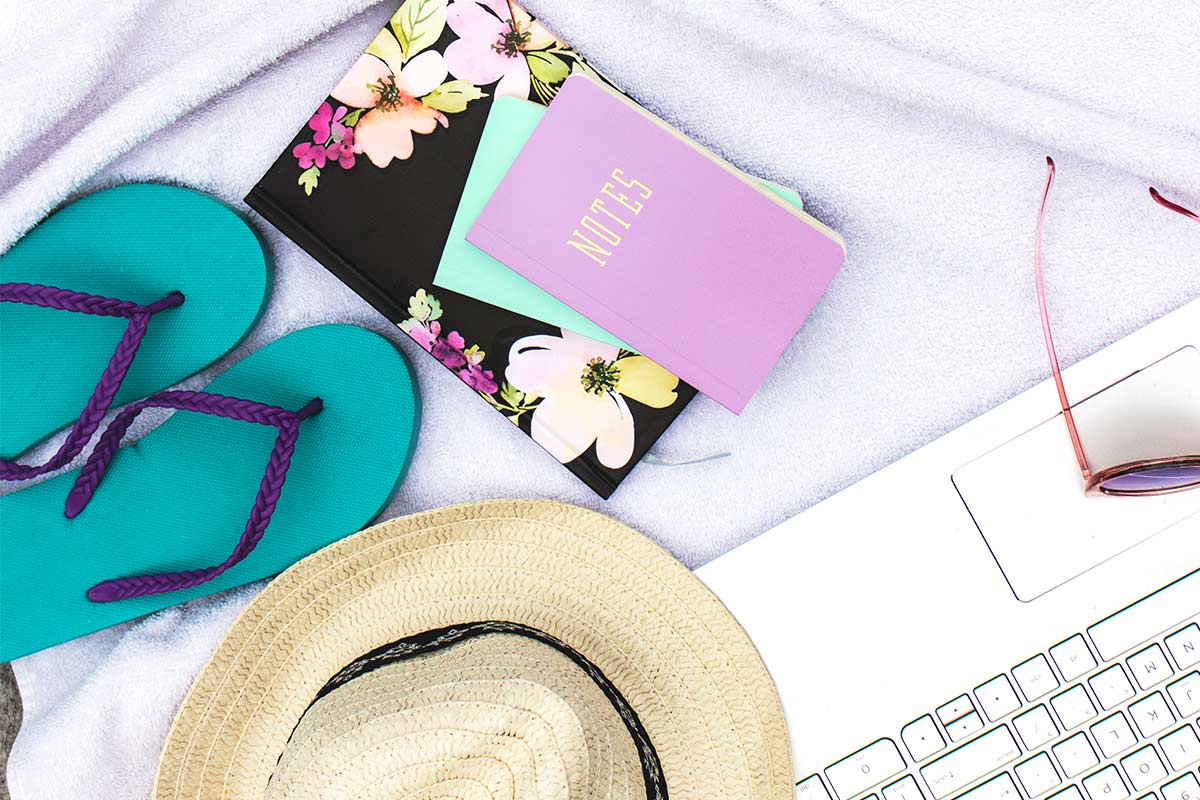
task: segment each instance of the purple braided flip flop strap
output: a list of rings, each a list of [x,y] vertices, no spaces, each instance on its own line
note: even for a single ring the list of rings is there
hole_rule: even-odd
[[[58,451],[47,461],[39,465],[27,465],[0,459],[0,480],[26,480],[54,470],[68,463],[82,451],[107,412],[129,369],[147,330],[150,319],[160,311],[181,305],[184,301],[183,293],[174,292],[155,302],[145,306],[130,302],[42,285],[25,283],[1,283],[0,288],[0,302],[10,302],[101,316],[121,317],[128,320],[128,326],[86,405]]]
[[[136,416],[147,408],[166,408],[210,414],[225,418],[277,427],[279,431],[246,526],[236,547],[225,561],[217,565],[195,570],[121,578],[104,581],[88,589],[87,598],[95,602],[106,602],[191,588],[216,578],[248,556],[262,538],[277,504],[293,454],[301,422],[319,412],[323,406],[319,398],[313,399],[297,412],[275,406],[211,393],[187,391],[163,391],[122,410],[104,432],[67,498],[65,513],[68,518],[74,518],[85,508],[117,452],[122,437]]]

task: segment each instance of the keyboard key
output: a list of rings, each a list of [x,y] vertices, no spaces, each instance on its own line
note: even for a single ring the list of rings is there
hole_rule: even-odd
[[[1130,794],[1115,766],[1110,765],[1102,770],[1083,779],[1083,787],[1090,800],[1125,800]]]
[[[1193,623],[1166,638],[1165,642],[1179,669],[1186,669],[1200,663],[1200,625]]]
[[[945,742],[936,724],[931,716],[926,715],[905,726],[901,732],[902,739],[914,762],[922,761],[945,747]]]
[[[1068,778],[1072,778],[1097,765],[1099,761],[1092,747],[1085,734],[1078,733],[1073,736],[1053,746],[1052,750],[1059,763],[1064,775]]]
[[[1163,800],[1198,800],[1200,796],[1200,783],[1194,775],[1188,773],[1179,779],[1163,785],[1160,789]]]
[[[882,790],[885,800],[923,800],[923,796],[919,787],[915,779],[911,775],[907,775],[898,781],[887,786]]]
[[[1142,736],[1147,738],[1168,728],[1174,723],[1174,718],[1165,700],[1160,692],[1156,692],[1130,705],[1128,710]]]
[[[1088,682],[1104,710],[1111,709],[1133,697],[1135,693],[1120,664],[1116,664],[1090,678]]]
[[[1185,726],[1168,734],[1159,740],[1160,745],[1169,763],[1174,770],[1179,771],[1200,760],[1200,739],[1193,728],[1189,726]]]
[[[1030,702],[1044,696],[1058,687],[1059,683],[1055,677],[1045,657],[1040,654],[1013,668],[1012,672],[1026,700]]]
[[[1158,645],[1154,644],[1130,657],[1127,662],[1132,673],[1139,686],[1144,690],[1149,689],[1170,677],[1173,671],[1164,653]]]
[[[1033,750],[1058,736],[1058,730],[1044,704],[1039,706],[1014,718],[1013,723],[1019,735],[1027,750]]]
[[[1092,734],[1105,757],[1110,759],[1133,746],[1137,743],[1137,738],[1123,715],[1119,712],[1091,726]]]
[[[904,770],[905,762],[895,744],[889,739],[881,739],[825,769],[826,776],[835,793],[843,800],[854,796]]]
[[[813,775],[801,781],[796,786],[796,800],[833,800],[818,775]]]
[[[1090,698],[1082,685],[1076,685],[1066,691],[1051,698],[1050,702],[1064,727],[1064,730],[1070,730],[1098,716],[1096,710]]]
[[[1200,713],[1200,673],[1194,672],[1167,686],[1168,693],[1182,717]]]
[[[1049,757],[1046,753],[1040,753],[1034,757],[1016,765],[1015,770],[1017,776],[1028,797],[1035,798],[1061,785],[1061,781],[1055,768]]]
[[[1120,762],[1135,791],[1143,791],[1167,777],[1167,772],[1153,746],[1146,746],[1124,758]]]
[[[961,746],[920,769],[921,774],[936,800],[941,800],[995,770],[1015,760],[1022,753],[1007,726],[1002,725]]]
[[[1048,797],[1047,800],[1084,800],[1083,796],[1078,787],[1073,784],[1066,788]]]
[[[1200,571],[1196,571],[1098,623],[1088,629],[1091,640],[1102,660],[1109,661],[1155,636],[1196,613],[1196,598],[1200,596]]]
[[[1137,799],[1139,800],[1159,800],[1158,796],[1152,792],[1142,796]]]
[[[995,722],[1020,708],[1021,703],[1007,676],[1002,674],[975,688],[975,695],[979,704],[989,721]]]
[[[947,734],[952,742],[956,742],[963,741],[972,734],[983,729],[984,725],[981,719],[977,713],[972,712],[946,725]]]
[[[1022,800],[1009,773],[1003,773],[960,796],[956,800]]]
[[[937,709],[936,714],[943,724],[946,725],[961,717],[974,712],[975,709],[968,695],[964,694]]]
[[[1049,649],[1051,656],[1065,680],[1070,681],[1075,679],[1095,668],[1097,664],[1082,635],[1078,634]]]

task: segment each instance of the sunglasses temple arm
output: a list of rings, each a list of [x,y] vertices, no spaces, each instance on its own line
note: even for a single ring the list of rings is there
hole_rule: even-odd
[[[1034,252],[1036,286],[1041,322],[1052,373],[1064,418],[1078,465],[1085,483],[1091,480],[1092,475],[1067,396],[1054,343],[1047,303],[1042,261],[1042,235],[1043,223],[1048,196],[1055,174],[1054,161],[1047,155],[1047,178],[1038,213]]]
[[[1193,220],[1200,222],[1200,216],[1187,208],[1171,201],[1165,198],[1154,188],[1150,186],[1149,193],[1155,202],[1168,209],[1190,218]]]

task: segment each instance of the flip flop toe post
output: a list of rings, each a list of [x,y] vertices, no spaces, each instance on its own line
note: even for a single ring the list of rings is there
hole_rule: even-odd
[[[125,403],[169,387],[211,364],[236,346],[256,323],[269,293],[272,265],[255,231],[233,210],[209,195],[177,187],[152,184],[132,184],[96,192],[59,209],[0,257],[0,404],[4,418],[0,430],[0,459],[11,463],[19,454],[62,427],[84,421],[47,471],[69,462],[87,442],[108,405]],[[0,474],[11,481],[35,476],[38,464]]]

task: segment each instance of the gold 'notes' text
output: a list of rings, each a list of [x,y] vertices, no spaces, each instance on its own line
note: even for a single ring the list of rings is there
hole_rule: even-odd
[[[637,180],[626,178],[623,170],[615,167],[606,181],[567,241],[567,246],[576,250],[603,267],[630,231],[636,217],[640,215],[653,192],[649,186]]]

